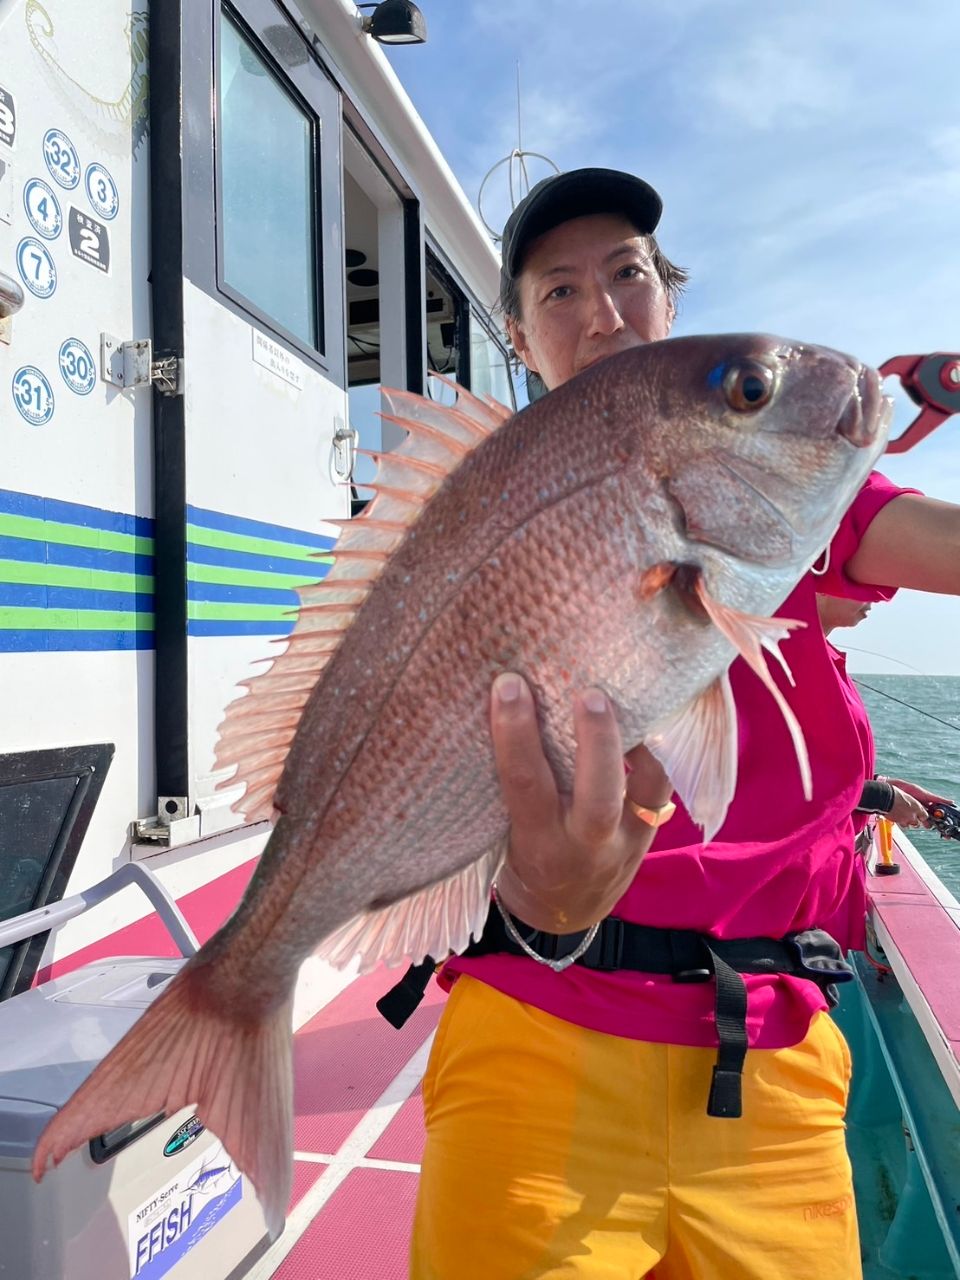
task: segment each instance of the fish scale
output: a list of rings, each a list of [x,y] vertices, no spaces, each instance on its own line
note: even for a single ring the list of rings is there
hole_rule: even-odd
[[[85,1139],[146,1114],[192,1105],[257,1191],[273,1233],[281,1227],[291,1168],[290,1010],[299,964],[317,945],[337,965],[360,957],[362,967],[460,950],[481,931],[509,827],[496,779],[488,722],[489,687],[496,673],[509,669],[527,676],[538,705],[546,752],[562,789],[569,789],[575,759],[570,689],[597,684],[611,699],[627,748],[642,740],[660,757],[688,811],[710,837],[719,827],[735,786],[738,734],[727,669],[738,651],[779,702],[809,787],[809,765],[797,722],[766,667],[762,648],[774,651],[796,623],[769,617],[821,552],[884,443],[889,417],[877,376],[843,355],[761,335],[723,335],[650,344],[606,360],[515,416],[458,388],[453,409],[401,392],[387,393],[392,418],[411,432],[401,449],[382,457],[369,512],[343,526],[326,579],[301,591],[303,609],[283,652],[228,710],[218,745],[217,767],[235,767],[248,820],[274,814],[276,826],[235,915],[185,966],[46,1128],[33,1158],[36,1177]]]

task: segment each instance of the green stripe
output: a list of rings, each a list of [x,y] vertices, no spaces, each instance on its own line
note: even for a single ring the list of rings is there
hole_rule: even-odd
[[[154,588],[154,579],[149,576],[90,569],[83,569],[57,565],[0,559],[0,582],[48,586],[76,587],[100,590],[113,590],[140,593],[151,593]]]
[[[228,585],[292,589],[299,585],[312,584],[320,580],[322,576],[319,571],[315,577],[298,574],[284,574],[198,564],[191,562],[188,565],[188,579],[192,581],[221,585]]]
[[[92,630],[147,631],[154,629],[154,618],[152,614],[114,611],[23,608],[18,607],[0,607],[0,629],[11,630],[29,629],[52,630]]]
[[[300,546],[295,544],[209,529],[187,523],[187,538],[190,543],[214,548],[251,553],[278,558],[301,560],[316,558],[318,563],[329,562],[331,558],[322,554],[317,556],[318,549],[314,546]]]
[[[286,605],[234,604],[214,602],[188,601],[188,618],[198,620],[247,621],[281,621],[290,623],[295,620],[296,606]]]
[[[27,539],[61,544],[152,555],[154,548],[153,539],[129,534],[55,522],[50,522],[37,518],[5,514],[0,514],[0,534]]]

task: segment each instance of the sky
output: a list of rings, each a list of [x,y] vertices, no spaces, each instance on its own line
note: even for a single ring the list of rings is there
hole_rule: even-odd
[[[650,181],[665,199],[658,237],[667,255],[692,273],[673,334],[761,331],[836,347],[875,365],[895,355],[960,349],[960,5],[934,0],[811,0],[589,0],[417,0],[428,25],[428,44],[393,48],[387,56],[473,205],[486,173],[518,145],[517,70],[519,63],[522,146],[549,157],[561,170],[591,165],[628,169]],[[960,674],[960,600],[903,591],[856,629],[833,637],[851,648],[850,667],[861,672]],[[960,414],[908,454],[882,460],[881,469],[893,480],[943,500],[960,502]],[[505,165],[484,187],[482,214],[498,230],[511,207]],[[917,412],[900,392],[894,434]],[[528,170],[534,181],[551,170],[531,159]]]

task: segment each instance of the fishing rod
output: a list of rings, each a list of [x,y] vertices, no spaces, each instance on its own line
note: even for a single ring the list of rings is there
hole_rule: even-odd
[[[943,719],[929,712],[884,691],[868,684],[855,675],[854,680],[857,685],[901,705],[956,731],[960,733],[960,725]]]

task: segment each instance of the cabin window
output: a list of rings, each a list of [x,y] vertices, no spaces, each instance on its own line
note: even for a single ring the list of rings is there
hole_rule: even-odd
[[[508,355],[505,346],[473,308],[470,315],[470,355],[471,389],[477,395],[487,394],[509,408],[515,408],[515,399]]]
[[[224,284],[305,345],[318,351],[323,347],[318,300],[321,295],[316,210],[318,121],[226,11],[221,14],[220,47],[220,156],[222,276]]]
[[[463,292],[436,256],[428,251],[426,268],[425,311],[428,373],[440,374],[469,388],[471,384],[470,375],[470,351],[467,339],[469,307]],[[438,384],[434,382],[434,396],[439,399]]]

